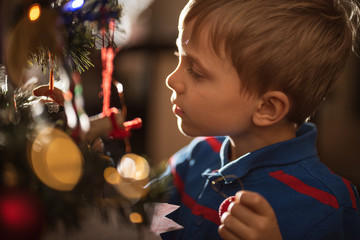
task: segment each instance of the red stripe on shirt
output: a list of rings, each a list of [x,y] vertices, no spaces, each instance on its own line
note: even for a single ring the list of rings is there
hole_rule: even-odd
[[[351,186],[351,182],[348,180],[344,178],[342,178],[342,179],[346,186],[349,192],[352,203],[352,207],[357,210],[358,210],[358,207],[357,207],[355,194]]]
[[[304,183],[300,180],[293,176],[292,175],[286,174],[281,170],[275,172],[269,173],[270,176],[280,181],[293,189],[298,192],[309,196],[316,199],[317,200],[322,203],[333,207],[337,209],[339,208],[339,205],[337,199],[331,194],[316,188],[310,186]]]
[[[341,177],[349,192],[350,198],[352,202],[352,207],[357,210],[358,210],[358,208],[356,202],[357,202],[356,199],[355,193],[351,186],[351,182],[348,180],[342,177]],[[332,171],[329,167],[329,171],[333,174],[336,174]]]
[[[222,143],[217,139],[214,137],[206,137],[205,140],[211,147],[212,148],[214,152],[220,152],[221,147]]]
[[[173,177],[174,184],[177,188],[181,196],[181,200],[184,205],[190,209],[191,209],[193,215],[200,216],[218,225],[220,225],[220,220],[219,216],[218,211],[196,203],[196,201],[189,195],[185,192],[185,187],[184,183],[176,171],[173,164],[172,165],[173,158],[170,159],[171,170]]]

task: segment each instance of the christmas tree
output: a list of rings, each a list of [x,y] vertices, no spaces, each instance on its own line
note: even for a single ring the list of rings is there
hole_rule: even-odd
[[[148,226],[150,213],[145,203],[164,200],[166,189],[163,184],[149,184],[150,178],[157,176],[157,172],[152,169],[145,158],[131,152],[130,136],[132,132],[141,127],[142,123],[140,118],[127,120],[122,84],[112,78],[114,56],[120,52],[114,42],[114,34],[116,26],[121,20],[122,7],[117,0],[83,1],[74,0],[24,1],[19,0],[8,3],[1,2],[1,27],[0,102],[0,239],[40,239],[43,233],[55,227],[60,221],[69,231],[75,230],[81,226],[84,207],[98,208],[105,215],[104,207],[115,207],[123,218],[129,223]],[[81,78],[81,73],[94,66],[89,55],[96,45],[101,49],[102,77],[102,111],[94,116],[88,116],[85,110],[82,85],[86,80]],[[48,83],[40,85],[32,80],[31,69],[37,67],[42,69],[43,74],[48,76]],[[112,107],[109,100],[113,97],[117,97],[122,105],[118,108]],[[112,144],[116,144],[116,153],[111,152]],[[61,81],[63,88],[55,87]],[[119,155],[123,156],[119,159],[112,154]]]

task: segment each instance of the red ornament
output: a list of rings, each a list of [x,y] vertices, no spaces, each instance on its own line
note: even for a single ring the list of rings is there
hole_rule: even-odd
[[[44,215],[43,208],[36,196],[30,193],[17,190],[12,190],[8,191],[0,191],[0,239],[23,240],[38,240],[41,236],[44,229]]]
[[[223,214],[227,211],[230,204],[230,203],[235,202],[235,196],[231,196],[227,198],[226,198],[221,204],[219,208],[219,217],[221,218]]]

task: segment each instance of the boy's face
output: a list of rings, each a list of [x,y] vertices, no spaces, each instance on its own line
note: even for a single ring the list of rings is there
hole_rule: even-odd
[[[184,134],[190,136],[221,136],[228,135],[234,137],[244,136],[249,133],[252,123],[252,114],[256,107],[256,98],[245,93],[241,93],[241,82],[235,69],[232,65],[225,57],[221,58],[214,53],[209,45],[208,39],[207,28],[203,29],[198,38],[196,46],[190,38],[192,30],[192,23],[190,22],[184,29],[183,33],[179,35],[177,42],[179,53],[179,63],[176,69],[168,77],[166,81],[167,86],[172,90],[171,102],[173,103],[173,111],[177,118],[180,131]]]

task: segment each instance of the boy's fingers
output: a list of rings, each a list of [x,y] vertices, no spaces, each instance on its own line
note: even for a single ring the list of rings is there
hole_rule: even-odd
[[[50,97],[56,102],[60,105],[63,106],[64,104],[64,99],[63,94],[61,90],[55,87],[52,93],[50,93],[49,86],[47,85],[41,85],[33,90],[33,95],[36,96],[40,97],[41,96],[48,96]]]
[[[221,237],[225,240],[238,240],[240,239],[236,236],[223,225],[225,224],[223,224],[219,226],[218,231]]]
[[[248,235],[248,233],[252,232],[250,227],[248,226],[242,221],[237,218],[233,215],[228,212],[225,212],[222,217],[221,220],[223,227],[220,229],[219,227],[219,231],[223,232],[228,237],[224,239],[239,239],[239,237],[243,237]]]
[[[263,197],[259,194],[254,192],[244,191],[238,191],[235,197],[235,202],[237,202],[244,206],[245,206],[253,211],[258,214],[264,216],[274,215],[274,212],[272,208],[265,198]]]
[[[254,212],[254,211],[245,206],[240,203],[236,202],[232,203],[231,203],[228,208],[228,213],[229,213],[235,218],[239,221],[248,226],[252,226],[257,225],[258,219],[259,214]]]

